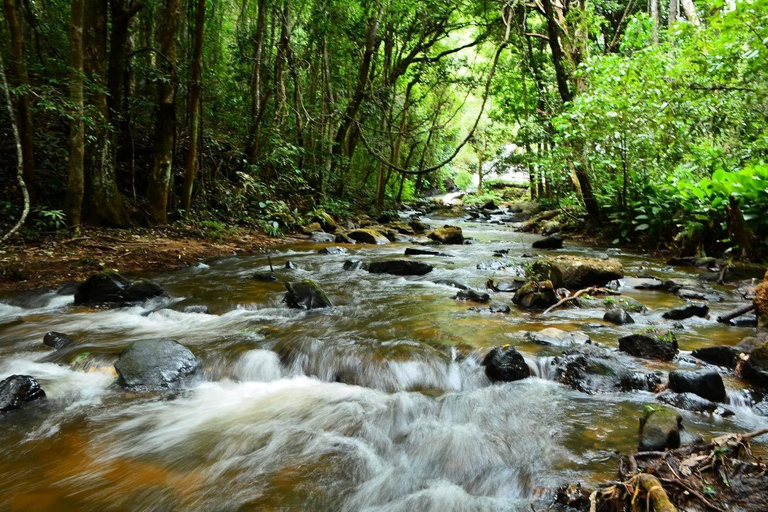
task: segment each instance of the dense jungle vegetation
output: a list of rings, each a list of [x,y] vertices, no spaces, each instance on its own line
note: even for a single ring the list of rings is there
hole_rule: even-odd
[[[30,238],[54,231],[70,236],[82,224],[112,227],[163,225],[181,220],[205,226],[252,225],[275,235],[295,228],[321,210],[340,216],[360,211],[379,212],[445,188],[446,179],[469,186],[471,174],[480,178],[474,200],[494,198],[494,191],[483,189],[482,174],[514,167],[529,173],[530,197],[586,221],[616,242],[647,241],[650,248],[673,243],[684,253],[754,259],[764,255],[768,221],[768,0],[672,0],[667,4],[629,0],[429,0],[4,0],[2,33],[3,107],[0,116],[0,220],[5,232],[26,216],[28,194],[29,218],[19,235]]]

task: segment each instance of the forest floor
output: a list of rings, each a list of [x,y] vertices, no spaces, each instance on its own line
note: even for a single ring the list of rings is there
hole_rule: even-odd
[[[20,242],[0,248],[0,292],[10,292],[49,289],[54,289],[61,283],[82,280],[95,272],[113,269],[125,274],[147,271],[168,270],[192,264],[203,260],[237,254],[256,253],[268,247],[293,241],[290,236],[273,238],[253,229],[231,228],[224,235],[208,236],[202,231],[186,227],[125,230],[85,228],[79,237],[64,238],[51,236],[31,242]]]

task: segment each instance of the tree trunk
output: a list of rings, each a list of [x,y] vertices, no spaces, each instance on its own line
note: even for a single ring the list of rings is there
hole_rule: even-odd
[[[677,21],[679,13],[679,0],[669,0],[669,8],[668,21],[670,27]]]
[[[197,166],[198,143],[200,123],[201,85],[202,71],[202,55],[204,31],[206,0],[198,0],[196,16],[196,23],[192,69],[192,74],[190,82],[190,98],[188,132],[189,142],[189,149],[186,157],[184,182],[182,194],[182,207],[187,214],[190,210],[193,187]]]
[[[364,52],[363,57],[358,68],[357,83],[353,94],[348,104],[339,127],[334,138],[334,143],[332,152],[333,156],[333,166],[338,165],[338,159],[343,155],[345,144],[349,130],[358,111],[364,97],[369,78],[373,57],[377,52],[380,41],[378,37],[379,23],[379,14],[372,12],[369,19]]]
[[[569,79],[567,71],[563,63],[564,55],[559,39],[558,25],[554,15],[552,0],[542,0],[547,26],[548,42],[552,53],[553,63],[555,69],[558,91],[563,102],[569,102],[574,98],[568,86]]]
[[[254,41],[255,45],[250,89],[251,109],[250,122],[245,154],[249,162],[253,163],[258,152],[258,144],[260,123],[263,115],[262,109],[261,86],[261,73],[265,31],[266,24],[265,19],[267,6],[266,5],[266,0],[258,0],[258,9],[256,29],[254,36]]]
[[[653,30],[652,35],[654,44],[658,46],[659,40],[659,29],[661,21],[660,19],[659,0],[649,0],[649,14],[651,19],[653,23]]]
[[[99,116],[92,128],[86,131],[87,139],[91,141],[86,148],[85,159],[87,170],[86,177],[85,212],[89,220],[97,224],[115,227],[126,227],[130,223],[124,207],[123,201],[116,184],[114,162],[108,157],[111,153],[109,130],[109,115],[106,88],[107,36],[107,0],[85,0],[83,21],[84,27],[83,46],[84,74],[90,77],[95,86],[90,93],[90,102]]]
[[[69,155],[68,164],[68,182],[66,208],[66,212],[69,224],[78,233],[80,228],[84,190],[84,133],[85,127],[83,118],[84,114],[83,34],[84,0],[72,0],[69,37],[70,95],[70,99],[74,109],[70,129],[68,144]]]
[[[697,26],[701,23],[700,22],[693,0],[681,0],[682,7],[685,14],[690,23]]]
[[[18,18],[16,0],[4,0],[4,11],[10,33],[10,59],[8,67],[11,85],[24,88],[22,92],[15,94],[15,101],[17,124],[21,141],[23,157],[23,176],[32,201],[35,197],[35,176],[34,145],[33,141],[34,135],[31,121],[29,96],[27,92],[29,81],[23,47],[23,34]]]
[[[181,14],[181,0],[165,0],[160,7],[160,20],[158,34],[158,41],[160,45],[160,50],[167,59],[164,65],[168,66],[172,75],[171,80],[166,80],[158,84],[158,113],[155,130],[155,152],[153,165],[149,179],[147,191],[148,206],[150,215],[150,221],[154,224],[167,224],[167,208],[173,163],[176,120],[175,105],[176,90],[177,36],[179,21]]]

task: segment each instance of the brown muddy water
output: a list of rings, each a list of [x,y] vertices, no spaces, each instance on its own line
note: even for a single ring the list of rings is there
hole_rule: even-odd
[[[399,277],[341,270],[346,258],[370,261],[402,256],[406,244],[348,246],[349,255],[318,255],[319,244],[297,244],[270,251],[281,280],[313,279],[325,289],[336,307],[308,312],[285,308],[283,284],[255,282],[250,275],[267,269],[267,254],[226,258],[172,272],[149,275],[173,297],[135,307],[108,310],[75,308],[72,295],[42,294],[0,298],[0,379],[16,373],[35,376],[49,397],[47,401],[0,418],[0,511],[272,511],[526,511],[539,490],[577,481],[593,484],[615,476],[618,452],[631,453],[637,448],[638,418],[645,404],[655,403],[654,394],[644,392],[586,395],[554,382],[549,362],[563,349],[527,343],[523,333],[552,326],[587,333],[593,341],[615,349],[618,337],[652,325],[673,326],[660,315],[684,300],[664,292],[621,289],[650,308],[649,314],[634,314],[636,325],[618,327],[602,321],[603,310],[567,308],[544,316],[514,308],[508,315],[469,311],[470,304],[454,301],[455,289],[432,281],[448,278],[481,290],[487,278],[505,279],[525,264],[533,237],[496,225],[458,222],[476,244],[441,248],[454,257],[414,256],[435,266],[425,277]],[[131,395],[117,386],[113,364],[122,349],[138,339],[170,337],[189,347],[203,362],[205,371],[196,382],[176,394]],[[686,352],[701,346],[736,343],[754,330],[720,325],[713,318],[737,304],[731,288],[717,287],[724,300],[710,303],[711,319],[688,319],[675,326],[682,353],[678,361],[663,365],[626,357],[627,366],[665,370],[694,367]],[[686,426],[704,437],[765,426],[767,420],[750,409],[743,385],[726,378],[732,417],[682,412]],[[511,343],[525,354],[536,376],[512,384],[490,384],[479,363],[488,347]],[[654,259],[620,253],[626,275],[692,276]],[[53,330],[70,334],[78,343],[57,352],[41,344],[44,333]],[[505,271],[477,271],[476,264],[494,260],[493,251],[510,249],[504,259],[519,265]],[[565,253],[595,255],[606,249],[567,244]],[[180,312],[186,305],[208,305],[210,314]],[[495,304],[511,304],[511,294],[495,293]],[[290,259],[299,270],[282,269]]]

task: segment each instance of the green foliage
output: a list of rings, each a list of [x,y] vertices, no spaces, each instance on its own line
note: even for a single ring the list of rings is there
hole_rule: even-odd
[[[64,212],[60,210],[54,210],[43,206],[32,208],[30,213],[31,223],[37,230],[44,231],[57,231],[66,227],[66,216]]]

